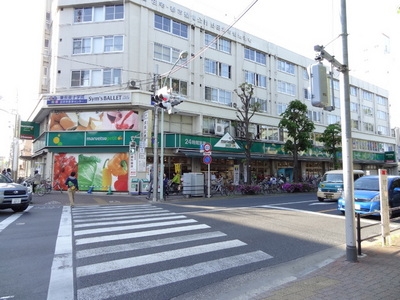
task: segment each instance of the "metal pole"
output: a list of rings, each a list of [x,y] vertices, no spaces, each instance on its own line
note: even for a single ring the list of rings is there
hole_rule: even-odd
[[[158,180],[158,108],[155,104],[154,109],[154,141],[153,156],[154,154],[153,163],[153,201],[156,202],[157,200],[157,194],[158,188],[157,190]]]
[[[164,177],[163,179],[164,173],[164,109],[161,109],[161,115],[160,134],[161,141],[160,148],[160,193],[160,201],[163,201],[164,199],[164,190],[163,183]]]
[[[354,213],[355,215],[354,201],[353,168],[352,136],[351,131],[350,100],[349,71],[347,34],[346,0],[341,0],[341,13],[342,35],[343,67],[341,71],[341,87],[340,92],[342,107],[341,113],[342,123],[342,135],[343,171],[345,207],[346,247],[346,260],[352,262],[357,262],[356,235],[355,220]]]

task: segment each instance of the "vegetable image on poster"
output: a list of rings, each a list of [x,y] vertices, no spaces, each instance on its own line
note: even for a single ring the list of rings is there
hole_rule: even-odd
[[[69,177],[72,171],[76,172],[77,176],[79,175],[78,170],[76,158],[74,155],[68,155],[65,153],[61,153],[54,156],[54,163],[53,174],[54,174],[53,178],[53,182],[58,182],[63,190],[67,190],[68,187],[65,184],[66,179]]]
[[[127,153],[88,153],[82,154],[62,153],[54,156],[54,180],[59,179],[62,188],[66,191],[65,181],[72,171],[76,171],[79,184],[80,191],[88,191],[92,186],[94,191],[128,191],[128,163],[129,161]]]

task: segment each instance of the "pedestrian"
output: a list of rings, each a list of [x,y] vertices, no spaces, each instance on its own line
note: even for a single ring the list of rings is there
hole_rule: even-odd
[[[65,183],[68,187],[68,191],[67,191],[70,203],[71,208],[74,207],[75,198],[75,194],[78,189],[79,191],[78,181],[76,177],[75,178],[76,173],[74,171],[72,172],[71,172]]]
[[[147,199],[149,200],[152,192],[153,190],[153,184],[154,178],[153,171],[153,167],[151,167],[149,175],[149,182],[148,187],[147,191],[148,189],[148,194],[146,198]]]
[[[7,168],[5,176],[7,176],[11,181],[12,179],[12,173],[10,168]]]
[[[34,173],[32,180],[33,182],[33,192],[36,193],[36,188],[39,184],[40,186],[41,180],[41,175],[38,170],[35,170]]]

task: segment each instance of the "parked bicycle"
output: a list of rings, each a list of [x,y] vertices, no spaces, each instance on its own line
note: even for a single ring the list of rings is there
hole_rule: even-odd
[[[61,186],[59,181],[57,180],[52,183],[50,179],[49,179],[41,181],[41,184],[37,185],[35,191],[34,191],[38,196],[42,196],[51,192],[54,190],[60,191],[60,193],[63,193],[63,190]]]

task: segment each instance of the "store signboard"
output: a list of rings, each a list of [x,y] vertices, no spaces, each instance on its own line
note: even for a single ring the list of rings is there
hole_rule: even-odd
[[[73,105],[100,104],[106,104],[127,103],[131,103],[131,93],[111,93],[109,94],[96,94],[82,95],[78,94],[74,95],[55,95],[45,96],[44,98],[48,106],[67,105]]]
[[[89,132],[48,132],[47,142],[46,145],[50,147],[80,146],[128,146],[132,139],[135,140],[139,133],[134,131],[91,131]],[[138,144],[139,140],[136,141]]]
[[[38,137],[39,129],[39,124],[34,122],[22,121],[21,120],[20,129],[20,139],[25,139],[32,140]]]

